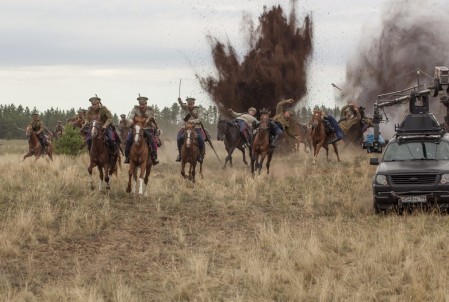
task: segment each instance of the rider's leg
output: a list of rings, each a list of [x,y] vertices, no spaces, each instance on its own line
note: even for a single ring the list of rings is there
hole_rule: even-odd
[[[274,148],[276,147],[276,143],[280,136],[283,132],[277,123],[274,123],[273,131],[273,135],[274,135],[270,145],[270,148]]]
[[[244,145],[245,147],[249,147],[250,145],[247,133],[247,127],[248,129],[246,122],[242,120],[238,120],[239,122],[241,136],[242,136],[244,141]]]
[[[152,132],[154,131],[152,130],[148,129],[150,130],[145,130],[145,135],[147,136],[147,140],[151,158],[153,165],[157,165],[159,162],[157,158],[157,145],[155,139],[155,137]]]
[[[205,153],[205,142],[203,137],[202,130],[199,128],[195,128],[196,134],[197,132],[197,137],[198,143],[200,150],[200,154],[198,160],[199,162],[203,162],[204,157]]]
[[[131,131],[128,135],[126,142],[125,151],[125,159],[124,163],[125,163],[129,164],[129,154],[132,146],[133,140],[132,132]]]
[[[178,155],[176,159],[176,162],[181,162],[181,150],[184,140],[184,136],[183,138],[184,133],[184,129],[183,128],[178,132],[177,137],[177,139]]]

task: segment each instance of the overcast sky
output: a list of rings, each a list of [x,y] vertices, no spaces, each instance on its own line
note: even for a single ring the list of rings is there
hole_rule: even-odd
[[[161,108],[171,105],[178,98],[179,79],[182,79],[181,97],[192,96],[197,98],[197,103],[206,106],[211,104],[207,94],[201,90],[194,76],[195,72],[204,75],[214,72],[210,49],[205,35],[210,34],[224,41],[229,40],[242,57],[247,49],[241,31],[243,14],[250,14],[256,23],[264,5],[269,7],[279,3],[287,13],[291,8],[291,1],[251,0],[169,0],[165,1],[155,0],[75,0],[1,0],[0,8],[0,104],[18,104],[43,110],[53,107],[63,109],[89,107],[88,99],[95,94],[102,98],[104,104],[115,114],[128,113],[137,102],[138,93],[148,97],[151,104],[156,104]],[[314,51],[309,72],[309,93],[304,100],[311,104],[323,104],[333,106],[335,89],[330,84],[344,81],[345,65],[362,36],[368,34],[379,20],[384,0],[361,1],[357,0],[324,0],[304,1],[298,0],[297,11],[300,21],[306,13],[312,14],[314,25]]]

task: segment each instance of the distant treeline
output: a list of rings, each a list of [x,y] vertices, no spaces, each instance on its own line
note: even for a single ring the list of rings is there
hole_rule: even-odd
[[[24,129],[31,121],[31,112],[39,109],[35,107],[31,109],[20,105],[9,104],[11,105],[0,105],[0,139],[25,139]],[[165,107],[161,110],[157,105],[153,106],[156,113],[156,120],[159,126],[166,133],[174,133],[182,126],[182,111],[178,103],[174,103],[169,107]],[[40,111],[40,117],[49,131],[53,131],[58,121],[61,120],[65,124],[66,120],[76,115],[76,109],[72,108],[68,110],[62,110],[58,108],[51,108],[45,111]],[[203,113],[203,125],[214,133],[219,117],[219,113],[216,106],[210,106],[206,108],[200,106]],[[309,107],[303,107],[296,111],[295,118],[304,123],[310,121],[313,109]],[[315,106],[315,109],[319,109],[332,114],[337,118],[340,114],[340,107],[331,108]],[[118,124],[119,118],[117,113],[113,113],[113,120],[114,124]]]

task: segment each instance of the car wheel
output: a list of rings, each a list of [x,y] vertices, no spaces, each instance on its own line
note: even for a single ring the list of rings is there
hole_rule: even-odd
[[[386,210],[380,208],[374,198],[373,200],[373,208],[374,212],[376,215],[385,214],[386,212]]]

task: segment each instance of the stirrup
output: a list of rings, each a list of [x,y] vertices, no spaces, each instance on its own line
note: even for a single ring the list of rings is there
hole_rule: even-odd
[[[151,160],[154,167],[156,165],[159,164],[159,159],[158,161],[157,157],[152,157]]]
[[[176,159],[176,162],[181,162],[181,157],[179,154]]]

